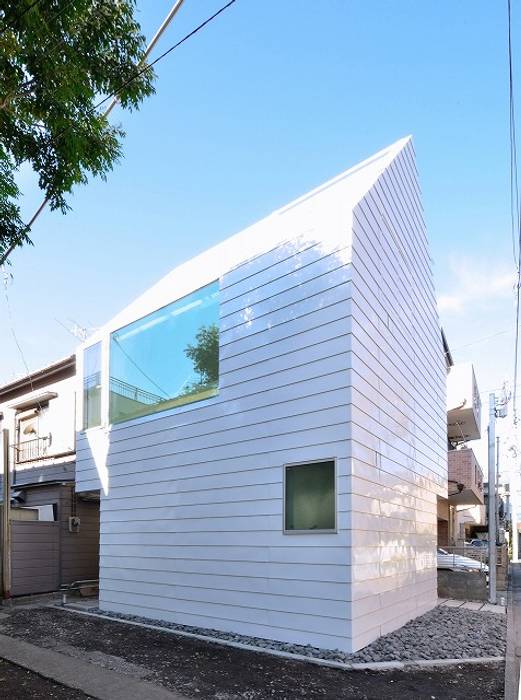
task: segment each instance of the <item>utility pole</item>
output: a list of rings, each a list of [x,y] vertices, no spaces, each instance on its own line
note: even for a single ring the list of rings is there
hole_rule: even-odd
[[[500,522],[499,515],[499,498],[500,476],[500,440],[499,436],[496,436],[496,469],[495,492],[495,509],[496,531],[496,536],[499,542],[499,526]]]
[[[489,396],[488,452],[488,541],[489,559],[488,563],[489,571],[489,602],[495,605],[496,601],[497,527],[496,468],[499,471],[499,457],[496,465],[496,439],[495,430],[497,417],[502,418],[506,417],[507,413],[507,406],[508,398],[504,394],[502,400],[496,403],[496,394],[492,392]]]
[[[496,601],[496,505],[495,477],[496,471],[495,449],[496,397],[494,392],[489,395],[489,413],[488,436],[488,545],[489,555],[488,559],[489,575],[489,602],[495,605]]]
[[[518,503],[517,490],[519,486],[517,478],[514,474],[510,474],[510,502],[512,549],[512,561],[517,563],[519,554],[518,549],[519,537],[518,530],[517,511]],[[517,454],[516,456],[516,462],[517,460]]]
[[[10,513],[11,479],[9,464],[9,430],[3,429],[1,433],[2,439],[1,450],[1,454],[3,466],[3,492],[2,527],[2,550],[1,554],[2,562],[2,591],[4,600],[11,597],[11,525]]]

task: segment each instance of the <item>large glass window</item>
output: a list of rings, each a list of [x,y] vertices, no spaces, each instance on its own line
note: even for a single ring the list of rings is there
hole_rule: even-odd
[[[83,428],[86,429],[101,425],[101,343],[99,342],[85,349],[83,359]]]
[[[219,358],[218,281],[216,281],[112,333],[110,345],[110,421],[114,423],[149,414],[213,396],[218,392]]]
[[[335,531],[336,525],[335,490],[335,461],[324,461],[322,462],[298,464],[285,467],[285,532],[304,531],[311,531],[328,532]]]

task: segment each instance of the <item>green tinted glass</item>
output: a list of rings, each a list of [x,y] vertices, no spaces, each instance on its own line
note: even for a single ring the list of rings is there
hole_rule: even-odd
[[[85,349],[83,357],[83,428],[86,429],[101,425],[101,343],[99,342]]]
[[[333,461],[327,461],[286,467],[285,508],[285,530],[289,531],[306,530],[335,530],[335,466]]]

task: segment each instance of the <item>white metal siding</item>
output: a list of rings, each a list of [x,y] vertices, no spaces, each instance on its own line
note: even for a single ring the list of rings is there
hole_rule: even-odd
[[[429,258],[411,145],[408,144],[355,209],[353,225],[353,290],[351,424],[354,458],[350,486],[352,534],[359,546],[352,550],[352,584],[351,595],[353,647],[358,648],[436,605],[436,501],[447,489],[445,387],[445,370]]]
[[[185,623],[322,646],[348,648],[347,589],[349,574],[347,477],[348,473],[348,388],[350,268],[347,245],[310,245],[308,238],[299,245],[283,244],[224,275],[221,280],[220,326],[221,332],[220,390],[217,398],[167,415],[159,413],[150,420],[112,426],[107,464],[109,475],[108,495],[101,502],[100,606],[105,609],[135,613]],[[337,458],[338,534],[283,535],[283,465],[289,461]],[[83,438],[78,441],[78,474],[91,468],[88,442]]]
[[[381,154],[177,270],[116,317],[98,335],[106,351],[110,331],[220,276],[220,389],[216,398],[117,425],[79,433],[77,448],[77,489],[102,488],[100,538],[100,605],[105,609],[293,642],[351,650],[432,605],[435,588],[436,495],[445,484],[443,360],[429,262],[409,146],[402,143]],[[283,464],[336,458],[338,533],[283,535]],[[382,225],[378,211],[384,211],[391,224]]]

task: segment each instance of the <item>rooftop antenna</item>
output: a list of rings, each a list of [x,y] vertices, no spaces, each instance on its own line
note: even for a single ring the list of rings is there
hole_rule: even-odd
[[[70,325],[67,325],[55,317],[55,321],[61,326],[70,334],[82,343],[85,342],[95,329],[96,328],[87,328],[82,326],[73,320],[69,319]]]

